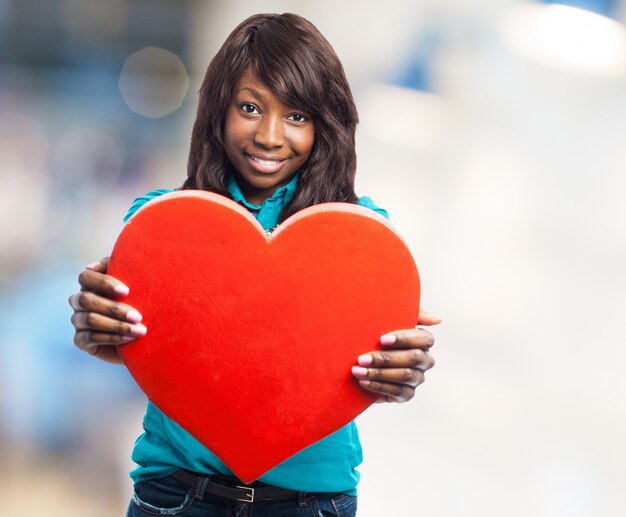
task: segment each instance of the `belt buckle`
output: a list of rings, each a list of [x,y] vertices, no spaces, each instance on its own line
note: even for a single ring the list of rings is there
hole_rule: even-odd
[[[248,491],[245,495],[248,499],[236,498],[235,500],[242,502],[249,503],[253,503],[254,501],[254,495],[255,491],[254,487],[238,486],[236,486],[236,488],[241,489]]]

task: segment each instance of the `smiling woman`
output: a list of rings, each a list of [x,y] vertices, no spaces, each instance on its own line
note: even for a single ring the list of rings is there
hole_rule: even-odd
[[[328,42],[311,23],[296,14],[259,14],[246,19],[233,31],[210,64],[200,90],[197,116],[193,127],[187,179],[180,190],[204,190],[224,195],[247,209],[267,233],[302,209],[329,201],[358,204],[386,216],[368,197],[357,197],[354,188],[356,165],[355,131],[358,118],[352,94],[339,59]],[[354,420],[273,467],[252,484],[245,485],[210,448],[205,447],[150,399],[144,420],[144,434],[136,441],[132,458],[139,465],[131,474],[136,488],[127,516],[167,515],[206,516],[240,515],[273,516],[335,515],[353,517],[356,511],[356,489],[360,475],[356,469],[363,457]],[[80,275],[81,292],[71,296],[76,346],[101,359],[120,364],[121,358],[115,345],[127,343],[159,332],[155,319],[118,299],[142,289],[137,284],[126,286],[117,278],[108,275],[108,258],[87,267]],[[354,357],[353,366],[341,375],[381,402],[407,402],[434,363],[429,351],[435,340],[429,331],[414,327],[400,330],[387,329],[367,353]],[[261,349],[268,340],[257,334],[243,337],[254,350],[250,360],[272,361],[274,356],[290,353],[287,346],[265,355]],[[160,231],[157,238],[182,246],[198,246],[213,253],[215,240],[202,231],[194,232],[194,241],[168,238]],[[161,188],[135,200],[125,219],[129,218],[146,203],[173,190]],[[294,296],[275,273],[270,280],[282,299]],[[258,305],[238,296],[241,306],[234,309],[259,317]],[[177,304],[192,304],[191,310],[202,312],[194,298],[186,294],[169,297]],[[219,275],[209,266],[215,281],[233,291],[232,275]],[[212,305],[225,302],[216,289],[207,284],[206,297]],[[181,331],[170,329],[162,343],[179,344]],[[403,324],[434,324],[439,321],[421,312],[418,321]],[[347,331],[356,335],[343,317],[344,304],[335,311]],[[308,350],[303,336],[290,342],[290,346]],[[327,318],[311,319],[315,328],[327,324]],[[351,280],[360,285],[367,275],[356,273]],[[237,239],[237,251],[251,244],[245,239]],[[337,344],[324,337],[319,339],[330,350]],[[228,326],[225,318],[215,319],[221,331]],[[155,254],[141,250],[146,261],[155,260]],[[293,370],[280,373],[295,382]],[[369,308],[375,306],[373,297],[364,296]],[[225,363],[240,363],[231,353]],[[237,388],[251,394],[241,379]],[[278,261],[280,267],[290,267],[289,261]],[[245,284],[259,287],[259,278]],[[372,239],[372,248],[380,244],[380,239]],[[322,275],[318,282],[328,281],[328,275]],[[337,261],[328,261],[336,272]],[[218,261],[228,260],[217,252]],[[199,359],[203,354],[194,353],[192,359]],[[208,410],[200,404],[199,413]],[[180,317],[182,326],[189,319]],[[309,253],[298,246],[299,253]]]
[[[224,127],[224,149],[233,167],[241,189],[248,201],[253,204],[261,204],[279,188],[287,184],[295,173],[305,164],[311,153],[313,147],[315,134],[314,123],[311,116],[283,102],[273,94],[269,87],[261,81],[248,69],[241,76],[234,89],[233,98],[227,112]]]

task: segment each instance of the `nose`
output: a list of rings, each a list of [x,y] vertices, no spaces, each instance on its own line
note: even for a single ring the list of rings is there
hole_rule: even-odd
[[[284,143],[285,136],[281,118],[278,116],[268,115],[264,115],[259,122],[254,136],[254,140],[256,144],[266,149],[272,149],[282,147]]]

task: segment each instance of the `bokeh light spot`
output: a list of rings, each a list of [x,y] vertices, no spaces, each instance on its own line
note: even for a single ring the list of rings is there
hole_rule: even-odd
[[[580,73],[608,77],[623,76],[626,72],[626,30],[623,25],[604,16],[581,9],[563,5],[544,5],[525,2],[511,7],[504,16],[499,27],[500,36],[505,44],[514,51],[528,58],[556,67]]]
[[[158,118],[171,113],[178,109],[184,100],[189,86],[189,76],[183,63],[177,55],[164,49],[153,47],[147,47],[127,57],[119,79],[119,87],[124,100],[131,111],[150,118]]]

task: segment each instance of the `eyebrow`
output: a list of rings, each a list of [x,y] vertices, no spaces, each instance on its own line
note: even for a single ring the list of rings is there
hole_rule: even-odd
[[[245,87],[241,89],[236,93],[238,94],[245,91],[249,92],[256,99],[260,101],[266,100],[265,99],[265,98],[261,93],[254,89],[249,87]]]

